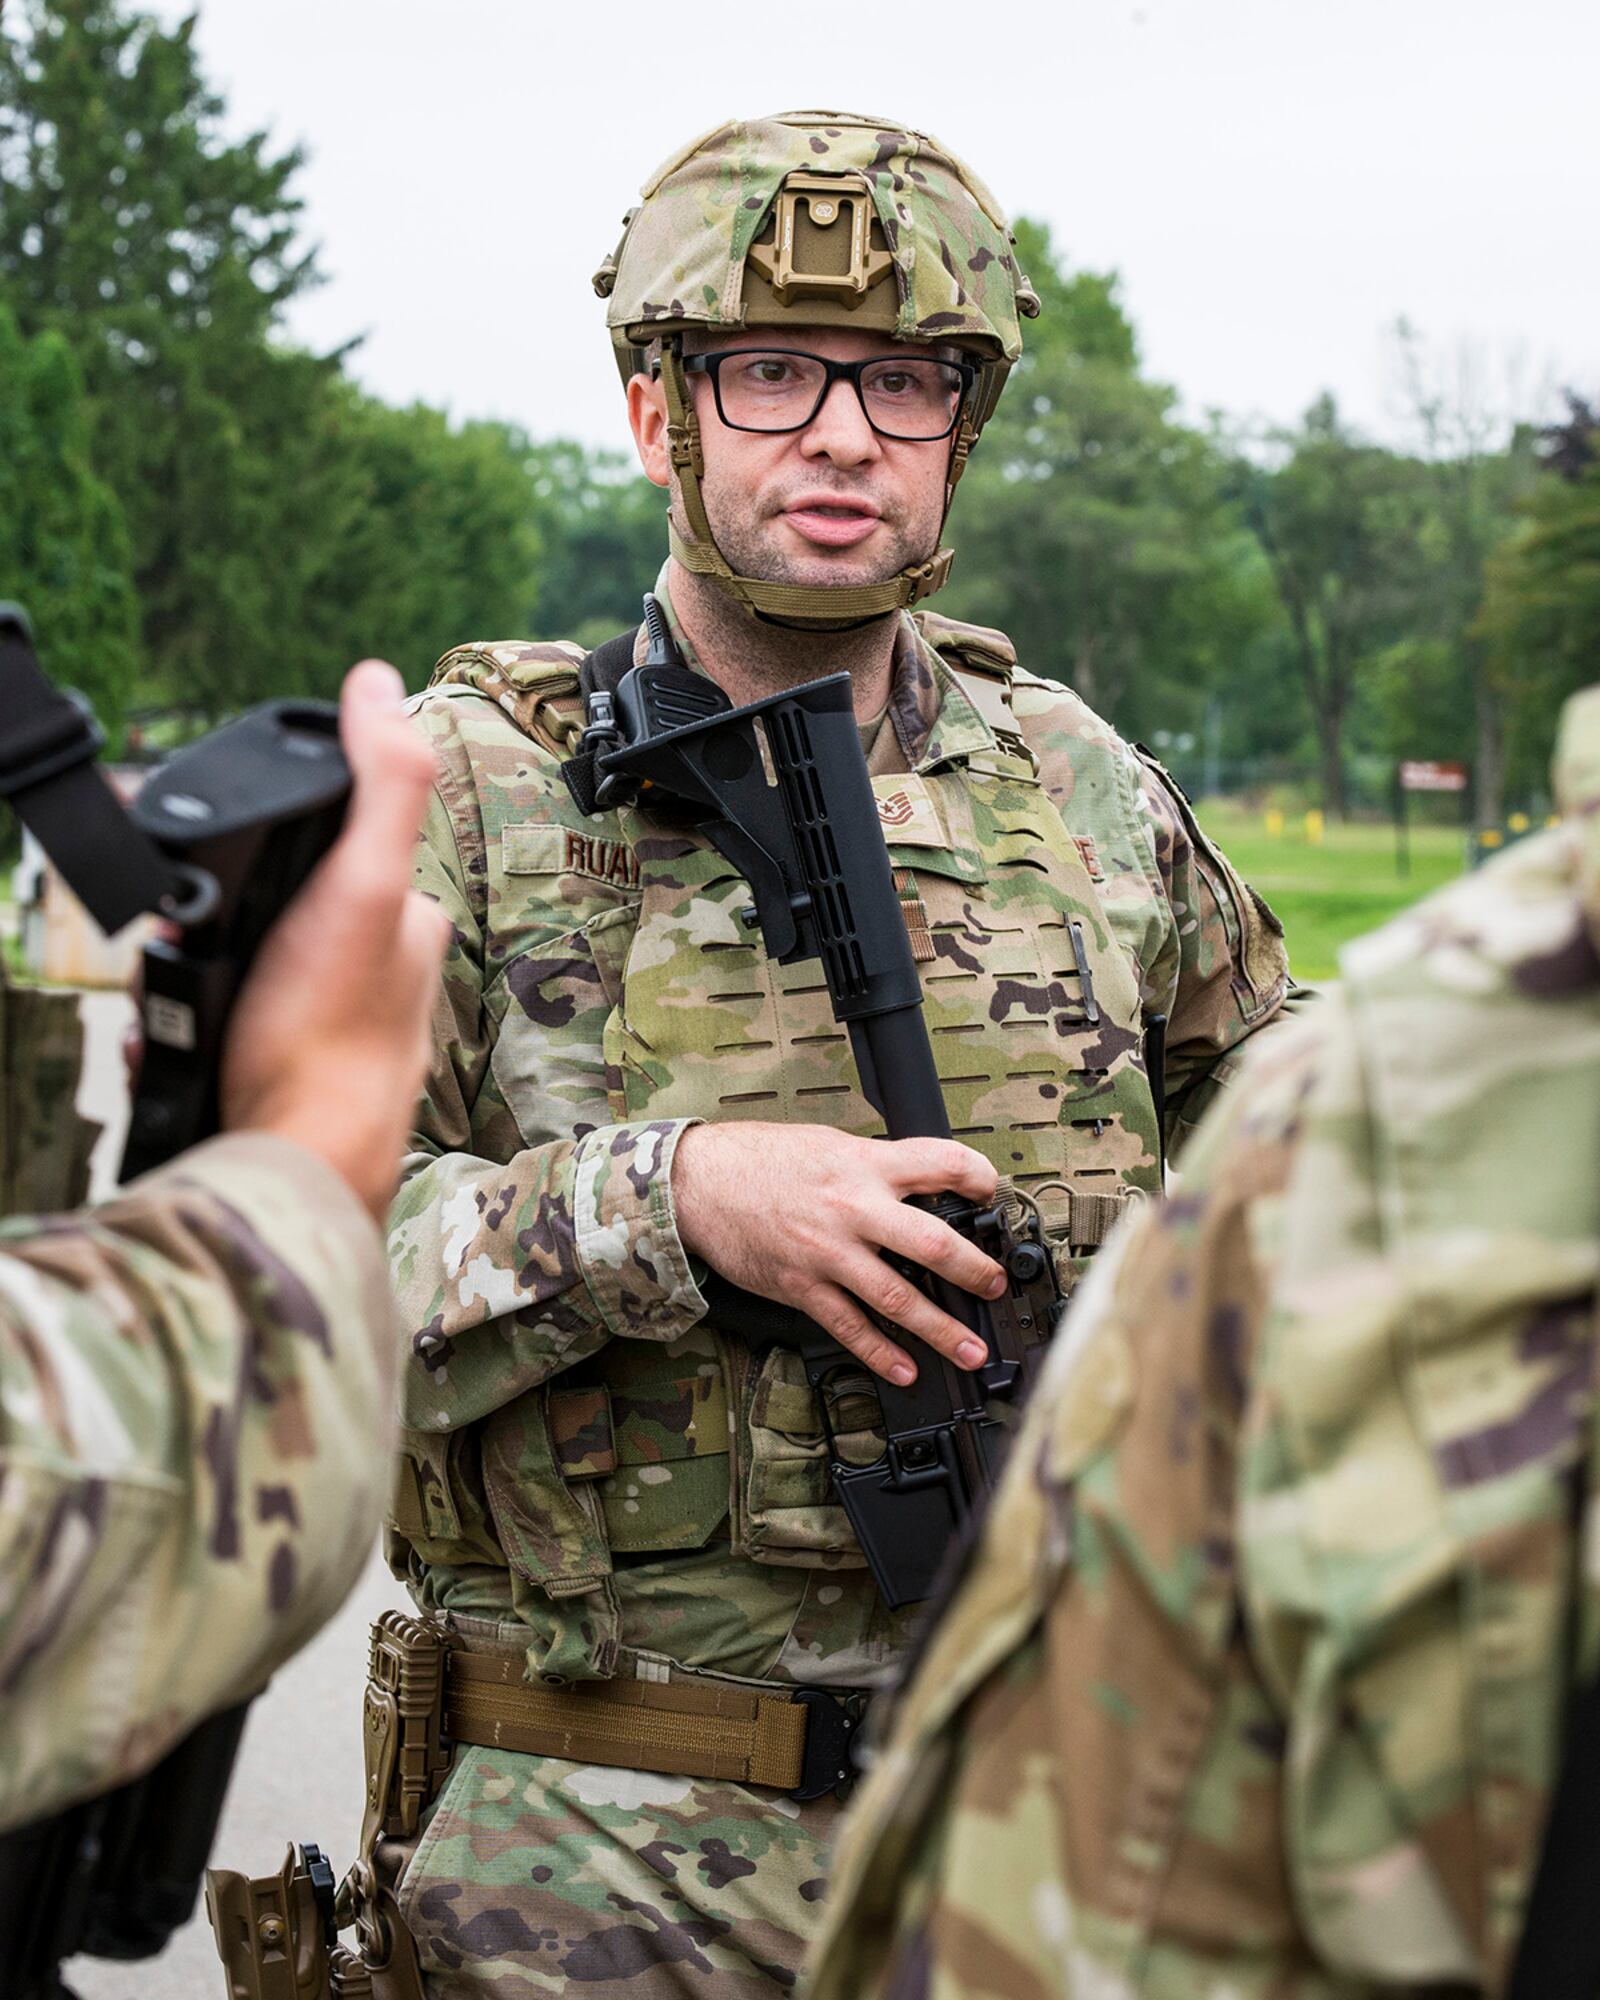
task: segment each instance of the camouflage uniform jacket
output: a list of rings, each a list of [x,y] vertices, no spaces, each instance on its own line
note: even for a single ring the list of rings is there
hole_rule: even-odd
[[[418,709],[443,769],[418,877],[454,920],[434,1066],[390,1239],[403,1313],[418,1339],[402,1392],[407,1435],[396,1509],[396,1562],[424,1603],[501,1624],[547,1680],[688,1670],[859,1687],[879,1678],[899,1644],[827,1485],[821,1424],[794,1356],[778,1352],[758,1366],[734,1328],[713,1328],[674,1223],[669,1175],[679,1133],[696,1118],[754,1116],[876,1130],[814,966],[774,969],[737,919],[749,891],[705,841],[635,811],[584,818],[557,771],[578,719],[575,648],[510,644],[460,649]],[[902,621],[888,714],[871,756],[884,827],[924,966],[929,1020],[957,1131],[1058,1210],[1061,1234],[1095,1240],[1071,1218],[1157,1176],[1153,1110],[1140,1063],[1142,1013],[1170,1015],[1169,1099],[1176,1131],[1286,991],[1281,939],[1242,884],[1200,836],[1181,796],[1065,689],[1016,672],[1004,639],[926,617]]]
[[[258,1134],[213,1140],[89,1213],[0,1226],[0,1828],[23,1824],[146,1769],[200,1718],[251,1693],[330,1616],[354,1581],[371,1544],[392,1439],[384,1419],[400,1352],[377,1230],[343,1182],[305,1150]]]
[[[1188,1153],[1182,1193],[1120,1236],[1067,1316],[979,1549],[919,1666],[842,1844],[810,2000],[860,1995],[1329,2000],[1388,1993],[1501,1994],[1538,1852],[1568,1689],[1600,1658],[1595,1290],[1600,1230],[1600,690],[1573,719],[1563,776],[1578,814],[1346,952],[1343,987],[1262,1047]]]

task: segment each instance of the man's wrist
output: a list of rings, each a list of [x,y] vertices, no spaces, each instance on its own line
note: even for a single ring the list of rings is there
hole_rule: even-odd
[[[282,1114],[234,1128],[242,1135],[254,1133],[283,1140],[311,1153],[330,1169],[367,1211],[377,1226],[382,1228],[398,1177],[398,1157],[377,1160],[370,1144],[362,1145],[335,1127],[324,1109],[320,1114]]]

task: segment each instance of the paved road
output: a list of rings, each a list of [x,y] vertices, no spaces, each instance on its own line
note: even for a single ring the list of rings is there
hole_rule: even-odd
[[[255,1875],[279,1868],[288,1841],[316,1841],[341,1875],[354,1853],[361,1813],[362,1769],[360,1714],[368,1626],[377,1613],[404,1597],[376,1556],[339,1617],[279,1675],[252,1711],[215,1852],[217,1863]],[[68,1966],[68,1982],[84,2000],[225,2000],[225,1981],[202,1909],[159,1959],[127,1967],[85,1958]]]
[[[365,1670],[368,1625],[381,1609],[405,1600],[376,1555],[342,1613],[310,1647],[285,1668],[253,1709],[214,1855],[220,1864],[257,1875],[279,1867],[288,1841],[316,1841],[341,1874],[353,1855],[361,1813],[362,1773],[360,1702]],[[69,1966],[69,1982],[85,2000],[223,2000],[225,1984],[202,1910],[159,1959],[127,1967],[85,1958]],[[130,1005],[120,994],[94,993],[86,997],[84,1013],[88,1039],[80,1108],[106,1125],[92,1164],[96,1194],[111,1191],[127,1118],[119,1047]]]

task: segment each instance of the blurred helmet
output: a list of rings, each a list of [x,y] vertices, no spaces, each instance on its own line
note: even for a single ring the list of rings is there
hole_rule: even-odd
[[[617,248],[595,274],[623,381],[659,361],[668,407],[669,443],[693,540],[670,530],[674,556],[758,615],[801,626],[851,625],[921,600],[945,582],[953,554],[945,548],[881,584],[833,588],[795,586],[736,576],[714,541],[698,487],[703,465],[698,428],[682,365],[686,338],[757,327],[864,329],[894,341],[950,348],[977,368],[952,436],[945,514],[972,447],[1021,351],[1020,316],[1035,316],[1039,301],[1015,263],[1010,227],[982,182],[935,139],[884,120],[809,110],[719,127],[676,154],[646,183]]]

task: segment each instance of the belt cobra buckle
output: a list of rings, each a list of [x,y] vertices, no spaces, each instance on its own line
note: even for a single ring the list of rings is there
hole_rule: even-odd
[[[827,1689],[801,1686],[791,1698],[808,1711],[800,1784],[786,1794],[801,1803],[830,1795],[846,1798],[860,1770],[853,1751],[853,1741],[865,1715],[862,1697],[843,1698]],[[851,1699],[858,1704],[852,1712]]]

